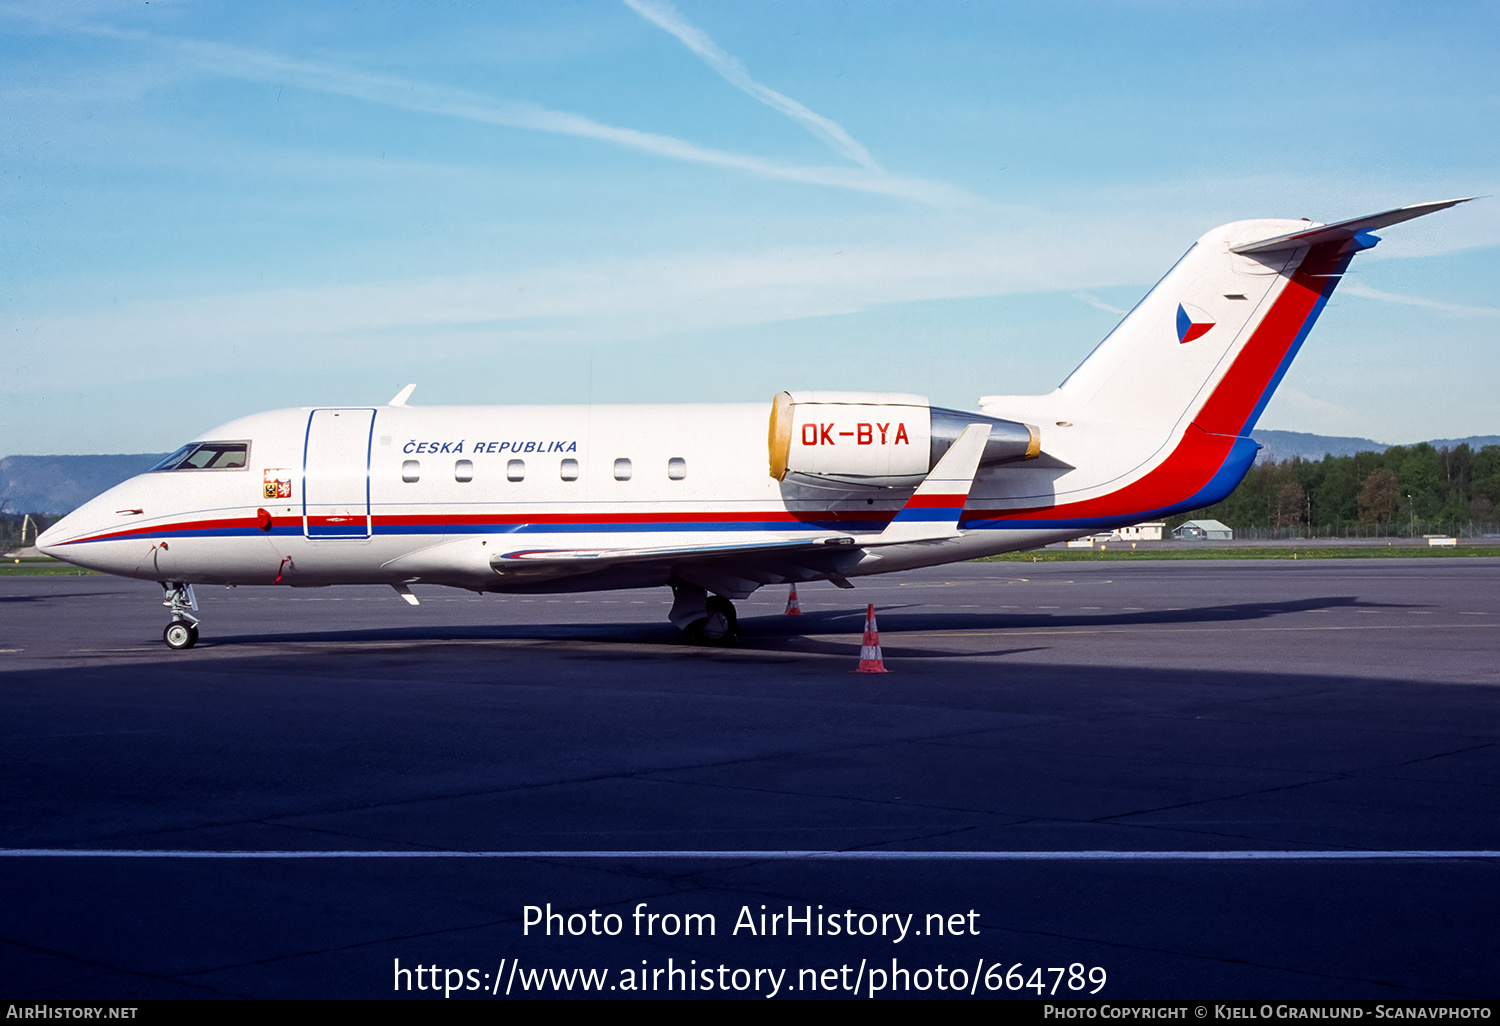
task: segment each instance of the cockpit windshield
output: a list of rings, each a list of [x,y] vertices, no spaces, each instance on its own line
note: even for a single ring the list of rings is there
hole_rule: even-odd
[[[231,442],[212,441],[187,444],[153,467],[150,471],[244,469],[248,463],[249,443],[241,441]]]

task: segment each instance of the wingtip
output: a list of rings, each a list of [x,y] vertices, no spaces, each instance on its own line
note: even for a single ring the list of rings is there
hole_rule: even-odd
[[[1399,209],[1406,210],[1420,210],[1424,212],[1434,212],[1484,197],[1476,196],[1465,197],[1419,203],[1406,206]]]
[[[414,391],[416,384],[412,382],[403,388],[385,405],[393,407],[402,407],[406,406],[408,400]]]

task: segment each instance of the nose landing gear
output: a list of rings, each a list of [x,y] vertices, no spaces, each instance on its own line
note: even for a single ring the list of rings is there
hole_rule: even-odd
[[[198,639],[198,631],[197,626],[186,621],[174,620],[165,628],[163,638],[168,647],[175,650],[181,650],[193,647]]]
[[[163,631],[163,639],[167,646],[174,650],[184,650],[193,647],[197,642],[199,633],[198,628],[199,619],[195,614],[198,608],[191,585],[178,582],[163,582],[165,597],[164,604],[171,612],[171,621]]]

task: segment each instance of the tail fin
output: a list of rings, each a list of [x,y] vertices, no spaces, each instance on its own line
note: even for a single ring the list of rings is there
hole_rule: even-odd
[[[1043,452],[1083,471],[1060,480],[1050,512],[1055,515],[1073,494],[1080,500],[1114,496],[1112,503],[1084,502],[1075,517],[1157,515],[1216,502],[1235,487],[1253,460],[1256,447],[1247,437],[1353,256],[1379,241],[1370,231],[1465,202],[1457,199],[1414,205],[1329,225],[1285,219],[1234,222],[1207,232],[1052,395],[1041,397],[984,397],[980,404],[985,413],[1043,423]]]
[[[1208,232],[1061,386],[1067,407],[1091,407],[1090,416],[1121,417],[1132,421],[1151,411],[1174,418],[1186,414],[1206,431],[1242,436],[1250,431],[1354,254],[1379,241],[1369,231],[1455,205],[1464,199],[1415,205],[1326,226],[1303,221],[1261,220],[1236,222]]]

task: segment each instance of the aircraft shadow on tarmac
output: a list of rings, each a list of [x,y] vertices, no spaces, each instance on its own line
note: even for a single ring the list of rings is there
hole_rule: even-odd
[[[900,605],[876,609],[880,629],[903,637],[892,646],[910,656],[924,651],[912,648],[913,634],[934,636],[993,631],[1120,629],[1163,626],[1243,623],[1313,611],[1345,611],[1413,608],[1407,604],[1366,602],[1350,595],[1269,602],[1236,603],[1171,609],[1091,613],[1064,613],[917,611],[920,607]],[[500,640],[578,642],[691,647],[682,633],[666,623],[631,623],[511,624],[395,627],[225,635],[200,641],[201,648],[254,644],[410,642],[420,644]],[[771,615],[742,617],[740,650],[846,653],[849,645],[860,645],[865,609],[807,611],[798,617]],[[829,640],[829,634],[848,634],[849,642]],[[932,653],[953,656],[949,650]],[[972,654],[1005,654],[999,651]]]
[[[56,602],[64,599],[71,601],[82,598],[115,598],[117,593],[105,591],[97,592],[69,592],[65,596],[53,593],[12,595],[0,596],[0,604],[13,603],[37,603]]]

